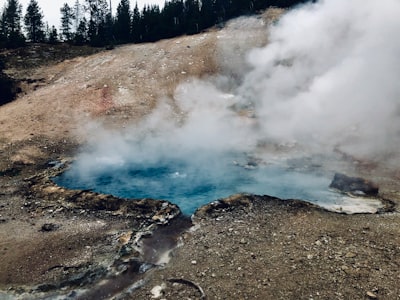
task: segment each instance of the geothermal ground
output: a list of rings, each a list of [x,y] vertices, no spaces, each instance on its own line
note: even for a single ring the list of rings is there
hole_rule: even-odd
[[[118,130],[131,126],[152,112],[164,98],[174,99],[174,88],[194,77],[201,78],[218,73],[235,78],[237,69],[247,68],[242,58],[247,50],[268,44],[265,26],[280,15],[281,11],[271,10],[258,19],[239,19],[220,29],[150,44],[121,46],[113,50],[82,54],[76,49],[62,46],[46,49],[39,45],[33,46],[22,56],[9,52],[8,73],[23,81],[22,92],[16,100],[0,108],[0,299],[400,299],[400,218],[398,208],[400,201],[400,172],[381,161],[368,161],[338,152],[335,162],[316,163],[311,156],[292,161],[292,167],[341,172],[374,181],[380,187],[379,196],[390,200],[391,207],[376,214],[361,214],[351,215],[334,213],[300,201],[283,201],[275,198],[249,195],[233,196],[223,202],[199,209],[192,219],[192,228],[189,220],[179,218],[177,207],[166,202],[147,200],[126,200],[87,191],[72,191],[57,186],[48,179],[61,172],[77,155],[80,149],[100,127]],[[289,150],[277,145],[263,147],[272,154]],[[64,55],[71,53],[68,60],[60,60],[59,47]]]

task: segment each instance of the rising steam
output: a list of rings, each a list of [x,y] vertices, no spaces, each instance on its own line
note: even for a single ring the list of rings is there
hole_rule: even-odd
[[[396,0],[326,0],[293,9],[282,16],[279,22],[269,29],[269,42],[266,47],[250,51],[246,57],[247,61],[245,74],[236,73],[234,82],[229,76],[221,75],[204,80],[194,79],[178,87],[173,99],[160,99],[158,108],[139,124],[120,132],[102,131],[94,136],[88,147],[77,161],[79,169],[87,172],[139,162],[155,164],[161,160],[183,158],[200,168],[204,165],[212,165],[214,172],[221,172],[220,176],[224,175],[218,161],[229,153],[253,153],[263,145],[290,145],[315,153],[327,153],[336,150],[367,159],[384,158],[396,152],[399,144],[400,62],[400,41],[397,37],[400,26],[400,2]]]
[[[253,105],[256,112],[261,134],[264,138],[306,144],[315,149],[322,146],[326,149],[337,147],[356,156],[363,155],[373,157],[396,151],[399,143],[399,120],[400,86],[398,82],[400,71],[400,41],[393,38],[400,27],[400,2],[392,0],[378,2],[373,0],[361,1],[332,0],[323,1],[288,12],[272,30],[269,45],[265,48],[252,51],[249,55],[249,61],[253,68],[236,93]]]

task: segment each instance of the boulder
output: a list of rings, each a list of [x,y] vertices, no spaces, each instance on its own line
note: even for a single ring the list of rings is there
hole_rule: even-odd
[[[377,196],[379,191],[379,187],[371,181],[358,177],[351,177],[340,173],[336,173],[329,187],[336,189],[342,192],[357,195],[373,196]]]

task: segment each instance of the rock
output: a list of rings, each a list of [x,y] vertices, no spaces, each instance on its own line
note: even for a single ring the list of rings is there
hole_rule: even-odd
[[[315,243],[315,245],[320,246],[322,245],[322,242],[319,240],[318,239]]]
[[[253,201],[254,201],[255,197],[254,195],[246,194],[235,194],[225,198],[214,201],[201,207],[196,210],[195,215],[197,217],[203,218],[207,216],[213,216],[215,213],[219,218],[223,217],[217,212],[223,210],[232,210],[235,208],[240,208],[245,209],[251,207]]]
[[[132,232],[125,232],[118,238],[118,242],[122,245],[126,245],[129,241],[130,243],[132,236]]]
[[[370,291],[367,291],[366,295],[371,299],[377,299],[377,295]]]
[[[49,284],[45,283],[40,285],[35,288],[34,287],[34,291],[41,292],[47,292],[53,290],[54,290],[58,287],[57,286],[53,284]]]
[[[162,285],[157,285],[152,288],[150,292],[151,292],[152,296],[151,297],[152,299],[156,299],[160,298],[163,294],[163,291],[166,287],[165,283],[160,284]]]
[[[357,254],[352,252],[347,252],[349,253],[346,253],[345,257],[348,258],[353,258],[357,256]]]
[[[57,230],[60,226],[56,224],[52,223],[47,223],[43,224],[40,230],[40,231],[44,232],[48,232]]]
[[[56,160],[52,161],[50,161],[48,162],[48,166],[53,168],[55,169],[59,169],[63,167],[64,166],[64,162]]]
[[[377,196],[379,191],[379,187],[374,183],[368,180],[362,178],[356,177],[350,177],[346,175],[340,173],[336,173],[329,187],[336,189],[342,192],[354,194],[359,195],[373,196]]]

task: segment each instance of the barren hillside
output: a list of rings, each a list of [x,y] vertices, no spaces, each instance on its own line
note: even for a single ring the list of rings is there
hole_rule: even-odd
[[[89,119],[100,120],[115,126],[123,126],[148,113],[164,96],[172,96],[177,85],[191,77],[200,77],[214,74],[232,59],[236,59],[248,49],[264,45],[266,41],[266,21],[278,15],[279,11],[272,10],[256,21],[235,21],[222,31],[212,30],[198,35],[181,37],[148,44],[121,46],[113,50],[101,52],[90,56],[73,58],[54,65],[44,66],[37,69],[30,69],[29,76],[39,81],[38,86],[32,91],[20,96],[16,101],[2,107],[0,112],[1,136],[8,142],[19,141],[41,135],[53,139],[66,138],[81,141],[84,135],[82,128]],[[225,61],[218,59],[223,50]],[[22,70],[8,70],[17,73]],[[232,57],[227,56],[230,52]]]

